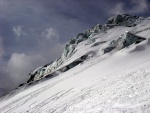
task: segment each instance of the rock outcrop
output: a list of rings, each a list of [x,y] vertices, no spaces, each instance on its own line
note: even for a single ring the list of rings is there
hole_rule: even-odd
[[[70,40],[65,46],[64,50],[61,57],[52,62],[41,67],[33,71],[29,74],[29,80],[26,82],[29,83],[38,80],[39,80],[47,76],[51,75],[50,77],[57,71],[64,72],[70,69],[83,62],[87,59],[85,58],[89,56],[87,55],[81,57],[83,58],[79,58],[71,63],[65,66],[60,68],[60,66],[64,64],[71,56],[77,52],[77,50],[76,48],[81,42],[86,41],[85,45],[93,44],[92,47],[94,47],[101,44],[106,43],[105,41],[95,43],[95,38],[93,38],[93,37],[102,32],[103,33],[107,33],[107,29],[108,30],[115,26],[121,26],[132,27],[137,25],[135,24],[144,18],[137,16],[133,16],[125,14],[122,15],[118,15],[110,18],[106,24],[102,25],[98,24],[95,26],[89,29],[84,33],[80,33],[75,37]],[[138,43],[146,39],[139,37],[129,32],[126,32],[125,34],[119,37],[118,38],[117,40],[113,40],[107,47],[103,48],[100,49],[102,55],[103,54],[113,51],[115,49],[121,49],[126,47],[129,46],[134,43]]]
[[[122,49],[131,45],[131,44],[135,44],[133,43],[137,44],[147,39],[142,37],[141,37],[131,33],[127,31],[125,33],[116,40],[114,40],[110,43],[108,47],[102,48],[100,48],[100,54],[102,55],[106,53],[110,52],[115,49],[118,50]]]

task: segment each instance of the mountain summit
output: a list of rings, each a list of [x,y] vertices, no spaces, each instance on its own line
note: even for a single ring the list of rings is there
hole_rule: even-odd
[[[149,59],[150,51],[150,17],[144,18],[144,17],[128,15],[129,14],[122,14],[109,18],[106,24],[102,25],[98,24],[73,38],[66,44],[63,52],[61,57],[52,62],[38,68],[32,71],[29,75],[29,79],[26,83],[22,84],[15,90],[8,94],[1,97],[0,106],[0,113],[69,113],[117,113],[150,113],[150,82],[150,57]]]

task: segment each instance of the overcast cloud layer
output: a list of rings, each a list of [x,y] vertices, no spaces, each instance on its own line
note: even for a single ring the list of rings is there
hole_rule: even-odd
[[[28,78],[28,73],[32,70],[59,57],[63,50],[64,45],[70,38],[75,37],[78,33],[83,32],[87,29],[99,23],[103,24],[111,16],[125,13],[143,16],[150,16],[149,9],[150,11],[150,2],[147,0],[54,0],[0,0],[0,88],[13,88],[20,84],[20,83],[25,82]]]

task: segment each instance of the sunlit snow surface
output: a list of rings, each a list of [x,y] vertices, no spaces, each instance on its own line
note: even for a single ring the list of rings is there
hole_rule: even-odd
[[[7,96],[2,98],[0,102],[0,113],[150,113],[150,39],[150,30],[148,29],[150,26],[150,19],[146,19],[134,27],[129,27],[117,26],[107,31],[107,33],[101,33],[95,36],[96,42],[109,41],[105,43],[97,46],[91,47],[94,44],[86,45],[87,42],[85,41],[79,44],[77,51],[64,65],[68,64],[86,53],[91,52],[93,53],[93,57],[85,61],[77,66],[58,76],[38,84],[25,90],[21,91],[17,94],[11,97]],[[121,35],[125,33],[125,31],[131,31],[132,33],[136,33],[136,35],[141,36],[148,39],[138,44],[133,44],[130,46],[121,50],[108,53],[101,56],[99,52],[100,48],[104,47],[111,41],[118,38]]]

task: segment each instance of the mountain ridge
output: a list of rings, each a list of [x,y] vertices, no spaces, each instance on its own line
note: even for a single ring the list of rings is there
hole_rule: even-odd
[[[106,30],[110,29],[115,26],[124,26],[131,27],[136,26],[136,24],[137,22],[145,18],[138,16],[132,16],[127,14],[124,14],[120,15],[114,16],[110,18],[109,18],[106,24],[102,25],[98,24],[95,26],[85,31],[85,33],[79,33],[76,37],[71,39],[65,46],[64,52],[63,53],[61,57],[50,63],[40,67],[30,73],[29,76],[30,76],[28,81],[27,82],[27,83],[41,79],[46,76],[54,76],[51,74],[55,72],[53,71],[58,70],[55,68],[57,68],[70,57],[74,54],[76,46],[81,42],[87,40],[89,40],[91,44],[92,43],[94,42],[94,38],[93,40],[92,37],[101,32],[106,32]],[[65,70],[64,68],[63,70]]]

